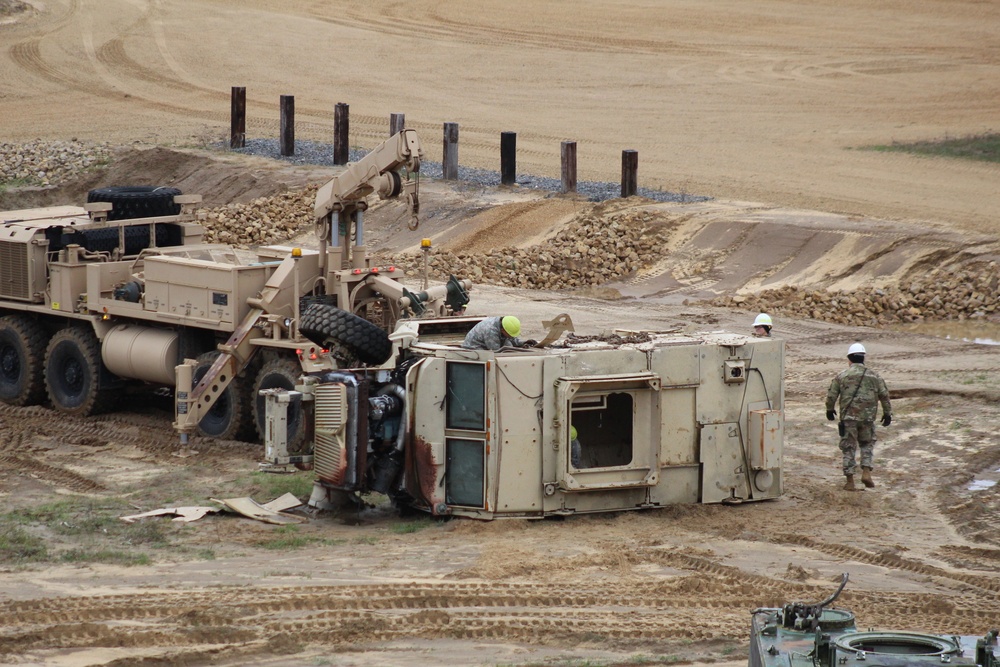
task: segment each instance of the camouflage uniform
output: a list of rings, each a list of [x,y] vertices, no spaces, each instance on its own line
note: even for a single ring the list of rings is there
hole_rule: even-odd
[[[473,327],[468,333],[461,347],[469,349],[498,350],[504,347],[523,347],[524,345],[520,338],[514,337],[507,337],[502,330],[501,316],[485,318]]]
[[[884,381],[875,371],[866,368],[863,363],[852,363],[849,368],[841,372],[832,382],[828,390],[826,401],[826,412],[834,411],[839,396],[840,419],[845,423],[845,434],[841,438],[839,446],[843,454],[843,471],[845,475],[853,475],[856,470],[855,454],[860,448],[861,467],[872,468],[873,450],[876,441],[875,432],[875,420],[880,402],[885,415],[891,415],[891,409],[888,390]]]

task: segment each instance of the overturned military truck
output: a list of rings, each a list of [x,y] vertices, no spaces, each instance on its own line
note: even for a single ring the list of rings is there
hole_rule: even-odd
[[[438,515],[457,515],[485,519],[547,516],[660,507],[677,503],[732,503],[778,498],[783,492],[782,466],[784,345],[781,340],[720,333],[685,335],[646,333],[639,335],[559,338],[560,330],[573,327],[567,315],[558,317],[539,347],[498,351],[471,350],[460,347],[466,332],[483,318],[455,317],[400,321],[390,337],[393,352],[382,366],[309,374],[292,390],[265,390],[267,422],[266,457],[271,464],[314,465],[317,477],[310,504],[322,508],[343,500],[343,494],[385,493],[397,503]],[[289,419],[306,421],[304,441],[290,448],[285,438]]]

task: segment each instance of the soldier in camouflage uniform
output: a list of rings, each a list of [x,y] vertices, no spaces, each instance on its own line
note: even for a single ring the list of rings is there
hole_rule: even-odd
[[[866,351],[863,345],[856,343],[850,346],[848,353],[849,367],[837,375],[830,385],[826,400],[826,411],[828,420],[833,421],[837,414],[835,409],[838,399],[842,424],[840,446],[843,456],[843,471],[846,478],[845,490],[855,490],[854,475],[856,471],[855,455],[859,448],[862,471],[862,481],[865,487],[871,488],[875,486],[871,476],[875,435],[875,420],[880,402],[883,413],[881,424],[888,427],[891,422],[891,409],[888,390],[885,383],[877,373],[864,365]]]
[[[521,328],[518,318],[510,316],[487,318],[478,323],[468,332],[462,345],[463,348],[497,351],[505,347],[532,347],[538,344],[534,339],[521,340],[518,336]]]

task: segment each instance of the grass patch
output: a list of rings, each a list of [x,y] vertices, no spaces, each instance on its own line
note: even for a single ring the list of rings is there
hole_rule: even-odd
[[[141,553],[134,553],[116,550],[102,549],[91,550],[87,549],[70,549],[60,553],[58,559],[63,562],[70,563],[103,563],[129,566],[150,565],[152,562],[148,555]]]
[[[314,474],[310,471],[300,471],[292,474],[280,474],[257,472],[242,475],[228,483],[225,488],[225,495],[213,495],[217,498],[246,496],[251,497],[260,502],[267,502],[290,492],[299,499],[308,498],[312,493]]]
[[[997,383],[995,378],[983,373],[980,373],[975,375],[963,378],[959,382],[964,385],[983,385],[989,387]]]
[[[133,511],[124,501],[115,499],[68,498],[7,513],[0,516],[0,563],[20,564],[50,562],[98,562],[128,565],[145,565],[151,562],[147,549],[169,547],[168,521],[143,521],[130,524],[121,521],[118,517]],[[60,549],[59,543],[67,545]]]
[[[257,542],[257,546],[272,550],[292,550],[314,545],[333,546],[344,543],[344,540],[333,540],[326,538],[303,535],[299,534],[301,527],[294,525],[277,527],[273,532],[274,536],[268,539]]]
[[[0,563],[19,565],[34,562],[45,562],[48,558],[47,549],[42,539],[31,535],[20,526],[10,524],[0,525]]]
[[[399,523],[395,523],[390,526],[390,531],[397,534],[409,534],[417,532],[430,526],[432,522],[428,519],[417,519],[415,520]]]
[[[166,546],[169,542],[161,522],[153,521],[130,523],[122,522],[118,517],[132,510],[124,502],[115,500],[67,499],[21,510],[11,517],[14,521],[23,525],[43,525],[57,535],[69,537],[106,537],[119,540],[130,545]]]
[[[902,152],[934,156],[967,159],[990,162],[1000,162],[1000,133],[987,133],[957,138],[945,138],[937,140],[904,143],[894,142],[888,145],[879,145],[868,147],[868,149],[883,152]]]
[[[39,181],[26,178],[16,178],[0,182],[0,194],[7,192],[10,189],[24,187],[37,184]]]

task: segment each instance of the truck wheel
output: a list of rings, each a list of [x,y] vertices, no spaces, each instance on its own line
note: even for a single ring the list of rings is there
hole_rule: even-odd
[[[253,436],[253,429],[248,382],[241,373],[222,391],[218,399],[200,421],[198,427],[199,434],[208,437],[229,440],[250,440]],[[212,365],[220,353],[212,350],[197,357],[197,364],[193,373],[193,384],[195,387]]]
[[[107,410],[113,402],[113,394],[109,391],[100,391],[100,378],[102,370],[100,344],[93,332],[77,326],[71,326],[58,331],[49,341],[45,358],[45,382],[48,396],[54,408],[65,413],[80,416],[87,416]]]
[[[17,406],[35,405],[43,401],[45,396],[44,367],[46,336],[44,329],[33,319],[22,315],[13,315],[0,318],[0,401]]]
[[[343,346],[363,363],[373,365],[381,364],[388,359],[392,351],[392,345],[386,332],[376,325],[356,315],[328,304],[315,303],[311,305],[303,312],[299,329],[302,334],[318,345],[326,347],[332,341]]]
[[[113,209],[109,213],[108,220],[119,220],[159,216],[176,215],[180,212],[180,205],[173,202],[173,196],[182,194],[179,189],[170,187],[134,186],[112,186],[89,191],[87,202],[107,202],[113,204]]]
[[[293,390],[298,379],[302,374],[301,366],[298,361],[287,357],[281,357],[266,362],[258,373],[254,383],[252,396],[254,397],[253,409],[255,426],[260,439],[264,441],[266,433],[266,398],[260,395],[260,390],[277,388],[287,390]],[[287,417],[287,444],[289,452],[298,452],[303,444],[305,432],[301,401],[288,404]]]

